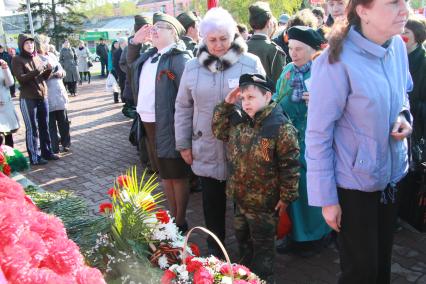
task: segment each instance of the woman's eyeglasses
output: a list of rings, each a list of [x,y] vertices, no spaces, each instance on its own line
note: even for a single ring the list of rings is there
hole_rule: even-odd
[[[167,26],[157,25],[153,25],[155,26],[152,26],[152,30],[171,30],[174,28]]]

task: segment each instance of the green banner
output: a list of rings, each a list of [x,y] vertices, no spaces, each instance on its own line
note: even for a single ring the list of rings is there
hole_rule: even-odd
[[[108,40],[108,32],[104,31],[105,32],[89,32],[91,31],[80,34],[80,40],[87,41],[96,41],[102,38],[106,40]]]

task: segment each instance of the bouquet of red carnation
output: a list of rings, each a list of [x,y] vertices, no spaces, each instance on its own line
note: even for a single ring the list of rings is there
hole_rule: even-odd
[[[43,213],[27,199],[22,186],[0,173],[0,284],[4,278],[10,283],[30,283],[34,284],[55,283],[59,284],[66,283],[82,283],[104,284],[105,282],[99,270],[86,266],[78,246],[68,238],[63,224],[57,217]]]

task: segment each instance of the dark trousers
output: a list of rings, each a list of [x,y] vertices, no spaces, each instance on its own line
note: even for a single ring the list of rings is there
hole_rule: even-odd
[[[2,144],[9,146],[13,148],[14,147],[14,143],[12,133],[8,133],[10,134],[4,134],[0,135],[0,145],[4,145]],[[3,137],[4,135],[4,139]]]
[[[16,85],[14,84],[9,88],[10,90],[10,95],[13,97],[17,96],[15,95],[16,89]]]
[[[49,132],[50,134],[52,151],[55,153],[59,153],[59,141],[63,147],[70,147],[71,141],[69,123],[66,110],[58,110],[56,111],[49,112]],[[58,129],[59,131],[60,138],[59,140],[58,133]]]
[[[66,88],[70,94],[76,94],[77,87],[77,83],[76,81],[74,82],[64,82],[64,84]]]
[[[51,147],[51,143],[48,128],[48,104],[47,99],[32,99],[20,98],[20,106],[26,130],[26,145],[29,157],[31,163],[36,163],[40,160],[39,148],[41,152],[41,156],[46,159],[52,156]]]
[[[119,93],[117,92],[113,92],[114,100],[115,103],[118,103],[119,102],[118,97],[119,97]],[[119,79],[117,74],[115,70],[111,70],[111,74],[113,75],[117,82],[118,85],[118,79]],[[121,100],[123,101],[123,99],[121,96]]]
[[[212,178],[204,177],[200,177],[200,182],[202,190],[202,195],[204,218],[206,227],[216,235],[221,241],[224,245],[225,237],[225,226],[226,204],[226,182],[217,180]],[[209,252],[220,257],[221,251],[214,238],[208,237],[207,241]]]
[[[107,76],[109,72],[108,71],[108,59],[106,58],[107,59],[100,58],[101,68],[101,76],[105,76],[105,73]]]
[[[88,72],[79,72],[80,74],[80,84],[83,80],[86,81],[87,81],[88,78],[88,83],[92,82],[91,81],[91,75],[90,71],[86,71]]]
[[[338,194],[339,202],[342,209],[341,231],[338,235],[340,259],[340,263],[342,272],[338,283],[345,284],[353,283],[356,284],[385,284],[390,283],[392,246],[398,205],[389,201],[385,205],[380,202],[381,196],[381,192],[365,192],[338,188]]]

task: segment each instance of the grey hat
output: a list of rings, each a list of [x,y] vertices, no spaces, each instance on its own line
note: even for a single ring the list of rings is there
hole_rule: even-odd
[[[278,22],[284,24],[286,24],[288,22],[289,18],[290,18],[288,14],[283,14],[281,15],[280,16]]]

